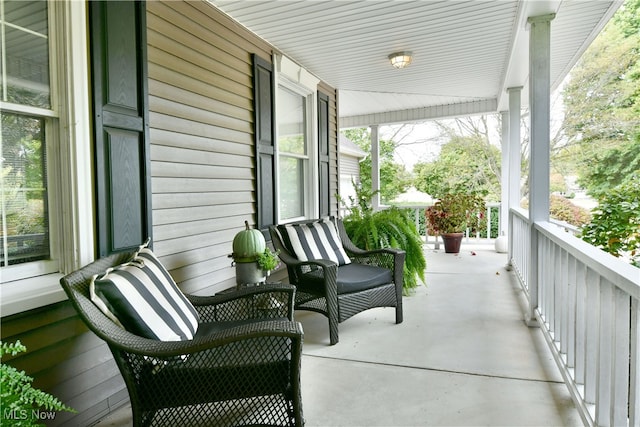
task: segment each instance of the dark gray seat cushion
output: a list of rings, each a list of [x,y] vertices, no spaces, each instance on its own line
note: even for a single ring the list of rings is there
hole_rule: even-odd
[[[345,294],[369,289],[390,283],[392,283],[392,272],[388,269],[375,266],[353,263],[337,267],[337,290],[338,294]],[[308,291],[312,289],[321,289],[323,281],[322,270],[315,270],[304,275],[300,283],[304,283],[304,289]]]

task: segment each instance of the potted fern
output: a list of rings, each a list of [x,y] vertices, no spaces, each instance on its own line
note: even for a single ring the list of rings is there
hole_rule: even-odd
[[[356,198],[350,197],[350,214],[343,218],[345,229],[350,238],[355,245],[367,250],[371,250],[389,247],[401,249],[406,252],[403,287],[404,293],[408,294],[422,282],[424,282],[426,265],[423,249],[423,242],[416,227],[410,210],[394,207],[374,212],[369,202],[374,193],[365,191],[360,186],[356,186]]]
[[[485,204],[483,199],[479,195],[469,194],[458,193],[454,194],[447,194],[438,200],[434,205],[427,208],[425,212],[427,221],[431,230],[442,237],[444,244],[446,253],[459,253],[460,245],[465,231],[469,228],[477,225],[478,218],[482,216]]]

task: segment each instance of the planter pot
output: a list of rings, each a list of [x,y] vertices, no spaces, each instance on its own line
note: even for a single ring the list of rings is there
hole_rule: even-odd
[[[236,283],[238,286],[245,285],[254,285],[259,284],[265,282],[265,272],[259,267],[257,262],[239,262],[235,263],[236,273]]]
[[[462,240],[464,236],[464,233],[446,233],[440,235],[444,243],[445,253],[453,253],[455,254],[459,253]]]
[[[508,250],[508,241],[507,236],[502,235],[497,238],[496,238],[494,246],[495,246],[495,251],[498,253],[506,253]]]

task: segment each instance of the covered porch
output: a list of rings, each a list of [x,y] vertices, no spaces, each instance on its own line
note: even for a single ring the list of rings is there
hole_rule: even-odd
[[[297,319],[303,323],[305,334],[302,367],[303,407],[307,426],[496,425],[582,425],[582,421],[539,328],[529,328],[524,321],[527,304],[514,274],[506,270],[507,255],[496,253],[492,244],[465,243],[459,255],[446,254],[430,245],[424,245],[428,265],[426,286],[421,286],[415,294],[404,299],[405,322],[395,326],[392,309],[375,309],[360,314],[342,324],[340,345],[328,346],[327,319],[315,313],[297,312]],[[125,406],[100,422],[98,426],[127,426],[131,424],[129,407]]]

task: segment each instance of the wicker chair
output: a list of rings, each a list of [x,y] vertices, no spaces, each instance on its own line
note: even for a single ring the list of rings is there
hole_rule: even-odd
[[[295,290],[291,285],[272,285],[249,288],[207,297],[187,295],[201,318],[196,335],[192,340],[168,342],[144,338],[128,332],[114,323],[97,308],[89,297],[89,285],[92,276],[131,259],[134,253],[113,254],[98,260],[62,278],[60,282],[80,317],[89,328],[108,344],[126,384],[130,396],[134,425],[201,426],[269,425],[282,426],[303,426],[300,387],[300,368],[303,334],[300,324],[293,321],[293,305]],[[278,302],[264,306],[266,299]]]
[[[300,261],[286,245],[278,226],[270,226],[270,233],[274,247],[279,253],[281,260],[286,264],[290,283],[296,286],[295,309],[315,311],[328,317],[329,326],[330,344],[334,345],[339,341],[338,332],[338,324],[363,311],[376,307],[395,307],[395,319],[397,324],[403,322],[402,295],[405,251],[390,248],[368,251],[363,250],[355,246],[346,233],[343,223],[340,219],[331,218],[335,225],[343,247],[352,262],[346,266],[339,266],[333,261],[322,259]],[[378,267],[386,269],[390,272],[382,282],[376,279],[369,280],[366,276],[371,273],[380,276]],[[308,220],[292,223],[295,224],[310,224],[318,220]],[[360,283],[355,292],[352,286],[352,280]],[[354,275],[354,266],[357,270]],[[366,282],[370,283],[362,286]]]

